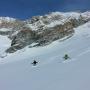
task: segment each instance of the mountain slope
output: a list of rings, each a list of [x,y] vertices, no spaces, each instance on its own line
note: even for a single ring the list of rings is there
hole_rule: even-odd
[[[24,48],[29,45],[30,45],[30,47],[35,47],[44,46],[48,45],[54,41],[59,40],[57,39],[61,39],[65,37],[69,38],[73,36],[74,32],[75,32],[74,29],[75,28],[81,25],[86,23],[86,22],[90,21],[90,12],[83,12],[85,13],[77,12],[54,12],[47,14],[43,16],[35,16],[30,19],[28,19],[24,21],[20,20],[7,17],[1,17],[0,20],[1,24],[0,22],[0,35],[7,36],[11,41],[11,42],[10,46],[4,51],[8,53],[13,53],[19,50]],[[37,43],[33,46],[31,46],[33,43]]]
[[[61,90],[90,90],[90,84],[89,86],[90,80],[90,69],[89,71],[90,65],[90,26],[90,22],[76,28],[74,28],[75,32],[75,34],[70,38],[65,40],[65,38],[61,39],[58,40],[49,45],[42,47],[38,47],[29,48],[27,47],[12,54],[8,54],[7,57],[3,58],[0,58],[0,89],[3,90]],[[39,62],[35,68],[31,63],[34,59],[38,61],[40,61]],[[69,59],[65,61],[63,58],[63,57],[66,53],[67,54],[70,56],[70,59]]]

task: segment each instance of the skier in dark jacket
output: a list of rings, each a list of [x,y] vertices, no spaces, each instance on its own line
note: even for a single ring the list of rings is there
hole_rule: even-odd
[[[36,66],[38,62],[35,60],[32,62],[33,66]]]
[[[63,58],[66,59],[64,60],[70,59],[69,55],[67,54],[65,54]]]

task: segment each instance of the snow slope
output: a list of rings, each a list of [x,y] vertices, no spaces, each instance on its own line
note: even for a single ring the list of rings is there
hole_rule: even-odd
[[[1,56],[0,61],[2,57],[3,58],[5,55],[6,57],[5,50],[10,46],[11,42],[6,36],[1,36],[0,34],[0,58]]]
[[[75,28],[75,32],[74,36],[66,40],[58,40],[49,45],[42,47],[36,48],[38,47],[33,48],[29,48],[27,47],[21,50],[16,52],[13,54],[8,54],[7,57],[3,58],[0,58],[0,90],[90,90],[90,67],[90,22],[87,23],[77,28]],[[32,66],[31,63],[33,60],[34,59],[35,59],[39,62],[37,66]],[[67,54],[67,52],[70,57],[71,58],[66,61],[64,60],[63,59],[64,54]]]

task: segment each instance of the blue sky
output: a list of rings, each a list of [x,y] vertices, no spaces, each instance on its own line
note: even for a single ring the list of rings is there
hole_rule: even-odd
[[[80,11],[90,10],[90,0],[0,0],[0,16],[8,16],[17,18],[22,19],[30,18],[30,17],[38,15],[42,15],[50,12],[57,11],[71,11],[82,10]]]

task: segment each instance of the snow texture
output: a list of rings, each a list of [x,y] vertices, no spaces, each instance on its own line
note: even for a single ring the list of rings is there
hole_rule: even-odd
[[[43,47],[39,47],[29,48],[27,47],[12,54],[8,54],[5,58],[0,58],[0,90],[90,90],[90,49],[90,22],[87,23],[77,28],[75,28],[75,32],[74,36],[66,40],[58,40],[49,45]],[[7,38],[0,36],[0,47],[1,51],[0,53],[6,48],[9,46],[9,42]],[[37,65],[38,66],[32,66],[32,64],[31,64],[33,60],[35,60],[39,62]],[[63,58],[64,54],[68,54],[70,58],[71,59],[65,60]]]

